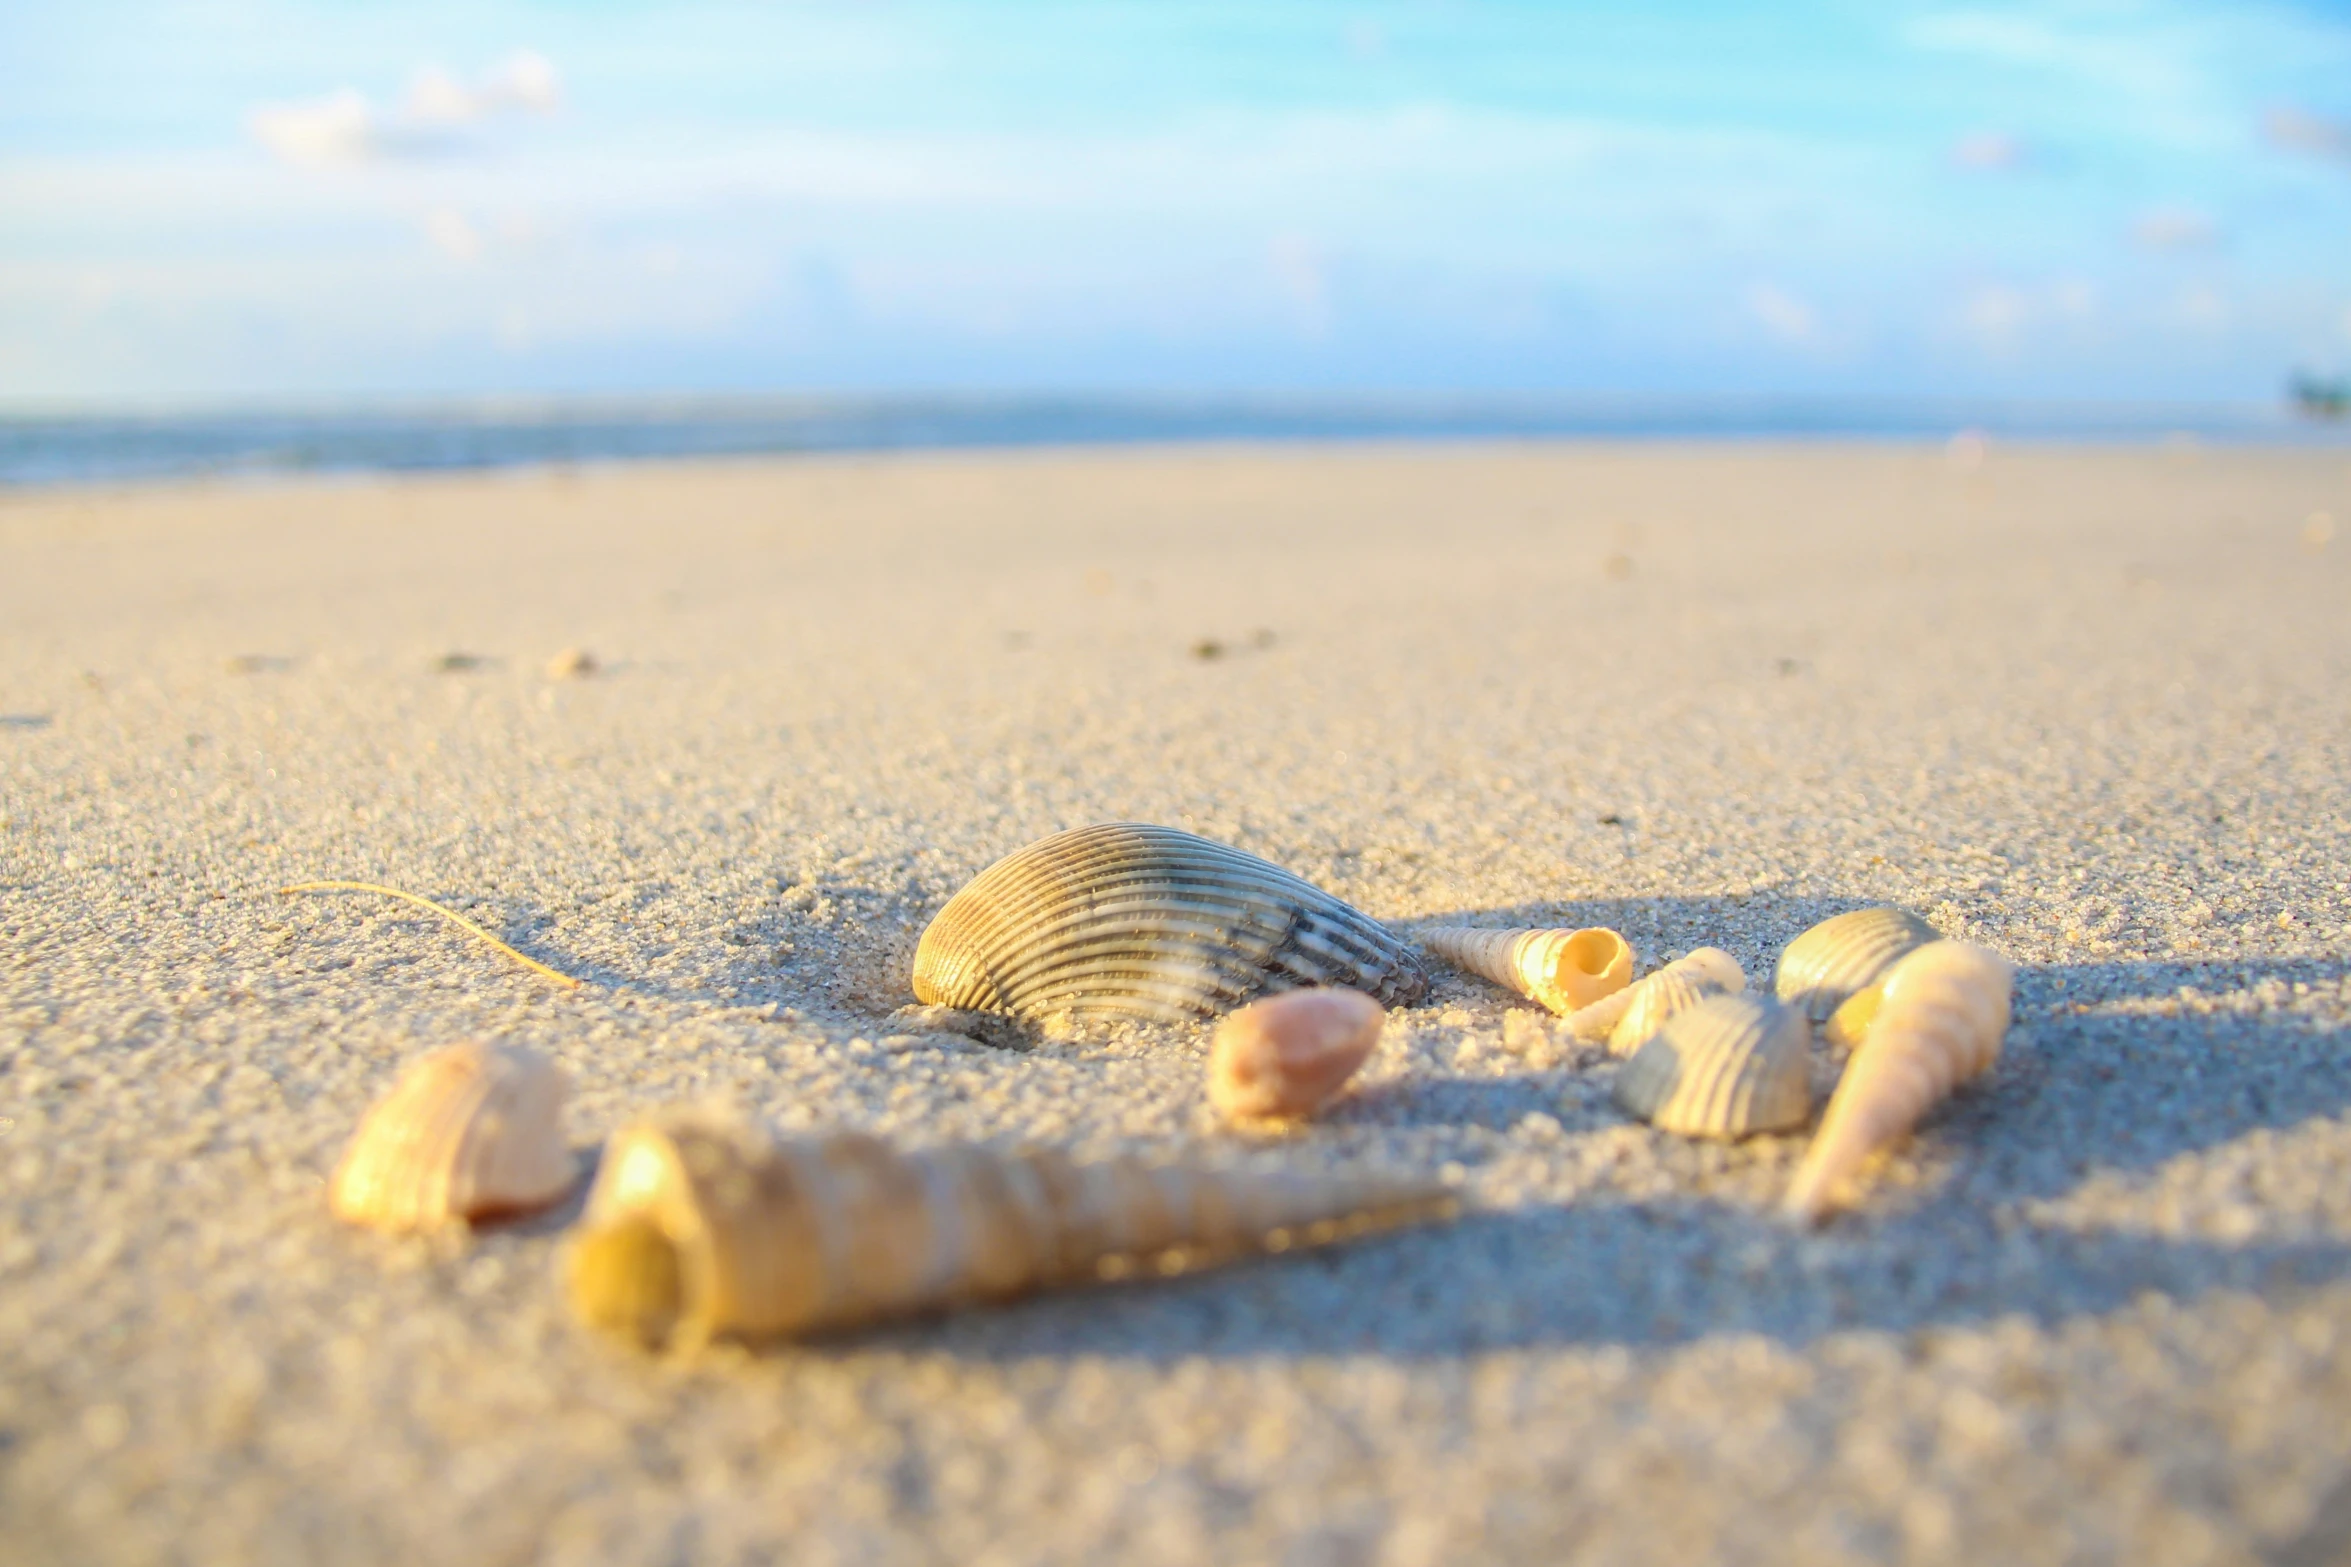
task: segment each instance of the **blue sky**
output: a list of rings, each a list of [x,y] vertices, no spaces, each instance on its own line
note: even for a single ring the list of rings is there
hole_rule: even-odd
[[[2351,368],[2351,8],[2252,4],[1593,6],[1430,0],[1380,4],[441,4],[252,0],[170,6],[0,0],[0,400],[102,402],[325,396],[808,390],[1443,391],[2269,399],[2290,370]]]

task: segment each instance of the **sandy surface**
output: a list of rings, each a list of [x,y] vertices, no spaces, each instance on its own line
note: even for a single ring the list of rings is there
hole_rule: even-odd
[[[0,1558],[12,1561],[1644,1561],[2332,1561],[2351,1532],[2351,464],[2341,452],[1944,453],[1654,447],[979,456],[0,497]],[[1031,1052],[885,1041],[920,925],[978,867],[1048,830],[1109,817],[1187,824],[1288,865],[1404,929],[1448,917],[1617,924],[1651,959],[1711,940],[1762,972],[1782,941],[1829,911],[1893,899],[2025,963],[2009,1054],[1894,1166],[1865,1214],[1803,1237],[1768,1214],[1801,1140],[1695,1146],[1623,1121],[1606,1098],[1612,1067],[1459,976],[1393,1022],[1362,1092],[1258,1161],[1460,1168],[1472,1211],[1456,1225],[1172,1284],[1072,1296],[779,1352],[648,1363],[575,1330],[550,1282],[554,1222],[460,1240],[386,1241],[327,1220],[323,1179],[360,1112],[419,1048],[482,1032],[538,1043],[575,1074],[578,1143],[667,1102],[718,1095],[783,1124],[1163,1150],[1209,1138],[1196,1033],[1050,1041]],[[568,995],[396,904],[271,890],[325,875],[382,878],[449,901],[592,985]],[[543,661],[573,644],[605,661],[595,678],[551,682]]]

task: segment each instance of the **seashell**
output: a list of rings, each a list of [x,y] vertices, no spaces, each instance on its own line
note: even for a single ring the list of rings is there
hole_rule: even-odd
[[[648,1347],[693,1347],[721,1336],[755,1339],[845,1328],[959,1304],[1008,1298],[1040,1287],[1179,1273],[1246,1255],[1332,1241],[1450,1214],[1456,1203],[1442,1185],[1430,1180],[1257,1175],[1122,1158],[1082,1164],[1053,1149],[1015,1152],[975,1144],[904,1153],[855,1132],[778,1142],[743,1124],[689,1117],[636,1125],[613,1137],[564,1268],[573,1306],[590,1325],[625,1333]]]
[[[1734,957],[1718,948],[1701,947],[1669,963],[1644,978],[1569,1015],[1568,1027],[1580,1040],[1607,1040],[1612,1054],[1629,1056],[1675,1013],[1712,995],[1741,993],[1747,988],[1744,973]]]
[[[1879,978],[1901,955],[1940,938],[1940,933],[1920,917],[1899,908],[1880,906],[1847,912],[1818,923],[1792,940],[1782,953],[1775,970],[1774,992],[1781,1001],[1803,1009],[1812,1025],[1823,1025],[1844,1002]]]
[[[921,936],[913,966],[912,987],[921,1002],[1041,1020],[1058,1013],[1181,1021],[1220,1013],[1270,992],[1317,985],[1359,990],[1388,1006],[1417,1000],[1428,977],[1403,942],[1370,918],[1285,870],[1239,850],[1171,827],[1115,822],[1071,830],[1041,840],[993,864],[948,901]]]
[[[1564,1016],[1627,987],[1634,964],[1634,952],[1619,933],[1604,928],[1491,930],[1465,927],[1441,927],[1420,932],[1421,944],[1459,967],[1517,992]]]
[[[1939,939],[1904,956],[1886,977],[1875,1015],[1830,1101],[1821,1124],[1789,1189],[1785,1211],[1804,1222],[1818,1222],[1837,1201],[1840,1187],[1875,1153],[1904,1139],[1929,1110],[1961,1084],[1987,1071],[1997,1058],[2010,1021],[2013,968],[2003,957],[1968,943]]]
[[[1677,1014],[1624,1063],[1614,1085],[1617,1103],[1660,1129],[1685,1135],[1731,1138],[1801,1125],[1810,1115],[1809,1032],[1800,1013],[1763,997],[1721,994]]]
[[[389,1094],[368,1112],[331,1181],[330,1211],[345,1221],[391,1230],[412,1230],[533,1210],[557,1202],[578,1180],[579,1168],[564,1139],[560,1118],[567,1085],[561,1069],[534,1050],[474,1042],[436,1050],[409,1065]]]
[[[1308,1117],[1343,1086],[1377,1046],[1386,1010],[1360,992],[1321,988],[1291,991],[1255,1002],[1228,1015],[1214,1033],[1208,1070],[1208,1096],[1212,1105],[1229,1120]]]

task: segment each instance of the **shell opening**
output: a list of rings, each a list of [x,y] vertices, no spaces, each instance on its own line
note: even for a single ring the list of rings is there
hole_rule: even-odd
[[[603,1227],[586,1231],[574,1242],[568,1258],[569,1292],[578,1314],[593,1328],[625,1336],[650,1349],[667,1344],[681,1315],[684,1293],[682,1271],[676,1248],[657,1224],[643,1214],[631,1214]]]
[[[1563,978],[1570,975],[1593,978],[1604,976],[1615,961],[1624,944],[1621,937],[1608,929],[1594,928],[1577,931],[1561,948],[1556,972]]]

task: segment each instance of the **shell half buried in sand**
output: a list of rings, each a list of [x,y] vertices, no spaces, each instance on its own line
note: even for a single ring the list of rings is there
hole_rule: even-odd
[[[1623,1064],[1613,1094],[1623,1108],[1663,1130],[1694,1137],[1734,1138],[1800,1126],[1811,1112],[1808,1054],[1810,1033],[1801,1014],[1768,999],[1744,995],[1715,996],[1677,1014]]]
[[[1444,1185],[1430,1180],[1264,1175],[1121,1158],[1082,1164],[1050,1149],[1015,1152],[971,1144],[906,1153],[854,1132],[779,1142],[740,1122],[700,1116],[640,1124],[614,1136],[563,1270],[574,1307],[586,1322],[653,1348],[691,1348],[719,1337],[759,1339],[842,1329],[966,1303],[1004,1299],[1049,1286],[1179,1274],[1239,1257],[1346,1239],[1371,1231],[1448,1216],[1456,1204]]]
[[[1071,830],[1043,839],[991,865],[947,903],[924,931],[915,956],[911,986],[921,1002],[1040,1021],[1058,1014],[1179,1022],[1217,1015],[1264,994],[1315,985],[1362,991],[1384,1005],[1408,1004],[1425,992],[1427,976],[1405,943],[1363,913],[1263,859],[1187,832],[1149,824],[1112,823]]]
[[[1702,947],[1682,956],[1627,987],[1571,1014],[1567,1025],[1580,1040],[1606,1040],[1611,1054],[1628,1056],[1678,1013],[1715,995],[1742,993],[1746,987],[1745,974],[1734,957],[1718,948]]]
[[[1877,981],[1897,959],[1923,945],[1941,939],[1939,932],[1919,916],[1892,906],[1876,906],[1837,915],[1804,931],[1785,948],[1774,971],[1774,991],[1780,1000],[1803,1010],[1812,1025],[1824,1025],[1847,1000]]]
[[[1230,1014],[1219,1024],[1212,1042],[1208,1072],[1208,1096],[1215,1109],[1229,1121],[1296,1119],[1311,1115],[1340,1090],[1377,1047],[1386,1013],[1379,1003],[1359,992],[1318,988],[1292,991],[1257,1001]]]
[[[1421,944],[1454,965],[1518,993],[1565,1017],[1627,987],[1635,964],[1634,951],[1618,932],[1604,928],[1495,930],[1467,927],[1438,927],[1420,932]]]
[[[536,1052],[510,1045],[464,1043],[435,1051],[410,1064],[389,1094],[368,1112],[333,1177],[329,1192],[331,1212],[345,1221],[399,1232],[527,1212],[555,1203],[576,1184],[580,1167],[566,1144],[561,1123],[566,1081],[560,1068]]]

